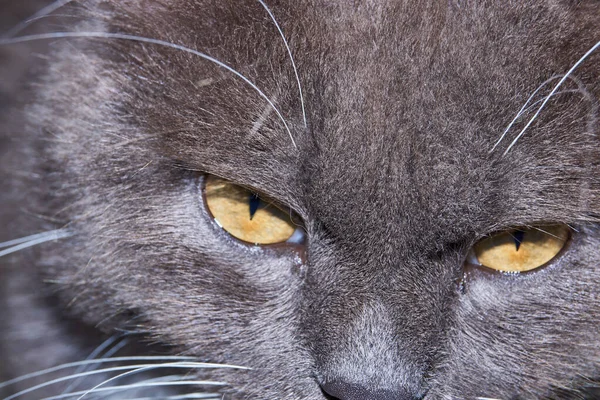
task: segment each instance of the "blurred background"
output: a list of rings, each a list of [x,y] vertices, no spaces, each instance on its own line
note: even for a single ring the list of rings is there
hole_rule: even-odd
[[[16,201],[15,191],[20,191],[10,181],[9,177],[24,172],[15,167],[19,154],[16,150],[18,144],[24,141],[22,119],[20,115],[25,103],[30,95],[27,90],[28,84],[33,81],[43,62],[47,41],[34,41],[16,45],[0,45],[0,228],[0,242],[12,239],[20,233],[18,227],[18,215],[14,215],[16,210],[21,210],[17,205],[9,203]],[[24,27],[21,31],[17,32],[16,36],[40,33],[56,27],[60,22],[60,17],[54,16],[37,19],[26,25],[22,25],[38,12],[56,1],[51,0],[0,0],[0,39],[10,36],[15,27]],[[0,267],[0,280],[3,274]],[[8,262],[5,258],[4,263]]]
[[[28,66],[32,60],[28,58],[32,52],[39,51],[43,51],[43,43],[38,42],[25,45],[0,46],[0,109],[3,108],[17,90],[24,76],[29,70]],[[0,0],[0,37],[5,37],[12,29],[29,20],[34,14],[50,4],[54,3],[54,1],[44,0]],[[54,17],[36,19],[18,34],[25,34],[38,33],[42,31],[44,26]]]
[[[19,154],[16,150],[18,144],[24,140],[20,115],[28,96],[27,86],[36,76],[36,68],[43,64],[39,62],[44,58],[46,42],[40,41],[17,45],[0,45],[0,242],[13,239],[23,233],[18,221],[26,211],[19,206],[15,193],[21,190],[10,182],[9,177],[24,172],[15,167]],[[0,0],[0,39],[6,37],[13,29],[29,19],[38,12],[54,2],[49,0]],[[42,32],[58,21],[55,16],[34,21],[16,35],[24,35]],[[6,275],[10,273],[8,269],[15,263],[11,257],[5,257],[0,260],[0,293],[8,288],[3,285]],[[4,318],[0,309],[0,338],[2,334]],[[4,381],[3,362],[0,361],[0,381]],[[4,298],[0,297],[0,308],[7,307],[3,302]],[[0,348],[0,360],[5,359]],[[22,209],[22,213],[14,211]]]

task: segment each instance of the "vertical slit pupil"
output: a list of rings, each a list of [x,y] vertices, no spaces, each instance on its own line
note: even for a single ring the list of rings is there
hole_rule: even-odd
[[[517,251],[519,250],[520,246],[523,241],[525,232],[520,230],[516,230],[512,235],[515,242],[516,250]]]
[[[249,197],[250,221],[251,220],[252,220],[254,216],[260,205],[261,200],[257,194],[251,193]]]

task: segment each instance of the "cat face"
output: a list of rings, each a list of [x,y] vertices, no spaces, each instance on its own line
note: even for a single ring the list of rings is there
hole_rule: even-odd
[[[173,2],[109,1],[84,2],[72,9],[83,14],[79,31],[108,33],[105,37],[60,39],[51,45],[52,59],[27,113],[30,126],[43,128],[44,135],[32,137],[41,150],[29,163],[43,178],[35,183],[32,209],[67,224],[74,237],[41,248],[36,261],[44,275],[53,280],[72,315],[103,330],[133,329],[202,361],[243,366],[251,370],[219,369],[198,373],[199,378],[227,382],[225,398],[338,399],[577,398],[597,386],[600,373],[599,287],[600,265],[598,218],[600,210],[598,124],[599,52],[592,53],[560,86],[530,126],[526,125],[567,71],[600,39],[600,7],[596,2],[540,1],[518,4],[499,2],[271,2],[266,9],[259,1],[177,1]],[[206,203],[205,184],[212,175],[259,193],[298,215],[305,240],[273,246],[255,246],[235,239],[215,221]],[[520,275],[468,267],[472,246],[484,237],[519,227],[549,226],[571,226],[567,245],[547,266]],[[295,67],[269,11],[280,25],[295,63]]]

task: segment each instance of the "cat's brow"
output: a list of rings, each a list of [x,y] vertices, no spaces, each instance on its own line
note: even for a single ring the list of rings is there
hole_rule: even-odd
[[[522,116],[528,113],[534,109],[538,105],[545,101],[546,97],[535,101],[533,104],[529,105],[528,104],[535,95],[535,92],[528,100],[506,129],[503,133],[501,137],[492,148],[489,153],[492,153],[504,138],[516,121]],[[556,92],[551,96],[554,97],[559,96],[565,94],[571,94],[582,93],[582,89],[570,89]]]
[[[307,121],[303,94],[300,80],[297,68],[290,48],[287,40],[280,26],[275,17],[271,11],[266,4],[261,0],[257,0],[265,9],[271,18],[275,25],[283,41],[288,53],[295,75],[299,92],[303,117],[304,125],[306,129],[307,126]]]
[[[491,154],[496,148],[503,140],[512,127],[516,122],[526,111],[526,110],[530,108],[529,104],[535,97],[544,87],[551,82],[561,78],[561,75],[556,75],[544,81],[541,85],[539,85],[536,89],[529,97],[523,105],[519,111],[513,119],[508,125],[503,132],[500,138],[496,142],[490,151]],[[534,105],[538,103],[536,102]]]
[[[544,100],[534,115],[527,123],[524,127],[510,144],[503,154],[504,157],[525,133],[537,118],[548,102],[555,94],[562,85],[581,64],[594,52],[600,47],[600,40],[586,52],[568,71],[555,86],[548,96],[546,96]]]
[[[74,0],[58,0],[43,8],[28,18],[6,32],[0,36],[1,39],[5,39],[12,38],[24,29],[34,21],[47,16],[59,9],[72,2]],[[305,128],[307,127],[307,122],[303,92],[296,64],[287,40],[280,25],[275,17],[273,13],[263,0],[257,0],[266,11],[276,27],[282,39],[285,46],[293,68],[298,88],[304,124]]]
[[[495,143],[489,153],[492,153],[503,140],[514,125],[522,116],[533,110],[537,105],[542,103],[546,100],[547,96],[545,96],[541,99],[537,100],[532,104],[530,103],[542,89],[551,82],[562,78],[564,75],[555,75],[545,81],[532,93],[516,115],[503,132],[500,138]],[[578,89],[572,89],[559,91],[553,94],[552,97],[564,94],[579,93],[585,93],[583,84],[578,79],[573,76],[569,76],[569,80],[573,81],[578,87]]]
[[[64,38],[91,38],[106,39],[127,40],[131,41],[158,45],[186,52],[195,55],[213,63],[223,68],[237,76],[253,88],[273,109],[283,124],[289,136],[293,146],[298,149],[288,124],[282,114],[269,97],[248,78],[230,66],[219,60],[212,57],[205,53],[180,45],[162,40],[133,35],[117,33],[97,32],[55,32],[51,33],[30,35],[13,38],[8,38],[0,39],[0,45],[8,45],[33,41]]]

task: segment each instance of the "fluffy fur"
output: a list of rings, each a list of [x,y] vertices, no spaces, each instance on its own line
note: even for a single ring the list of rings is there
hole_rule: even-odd
[[[596,398],[600,375],[600,228],[600,150],[598,134],[599,51],[587,58],[509,152],[503,153],[533,113],[521,117],[502,142],[491,151],[503,131],[529,97],[543,82],[566,71],[600,39],[600,3],[591,0],[479,1],[268,1],[289,42],[304,92],[307,126],[304,122],[294,71],[277,28],[259,1],[185,0],[92,0],[66,6],[68,30],[120,33],[162,40],[204,52],[236,69],[263,90],[285,117],[296,146],[276,113],[253,88],[230,72],[198,56],[169,47],[127,40],[89,38],[51,40],[44,65],[5,130],[15,141],[4,162],[10,189],[3,199],[15,228],[2,233],[4,238],[67,226],[75,236],[2,261],[2,365],[7,376],[82,357],[99,337],[125,329],[140,333],[135,354],[146,354],[148,341],[168,345],[169,353],[194,355],[203,361],[241,365],[252,370],[217,370],[199,374],[201,378],[227,381],[226,399],[325,399],[322,387],[341,399],[471,399]],[[234,241],[209,218],[201,197],[202,173],[214,174],[267,194],[295,210],[304,220],[308,244],[300,253],[284,248],[257,248]],[[470,247],[485,235],[514,226],[567,222],[575,229],[568,250],[549,267],[519,277],[477,273],[464,277],[463,265]],[[335,388],[340,382],[350,383],[353,390]]]

